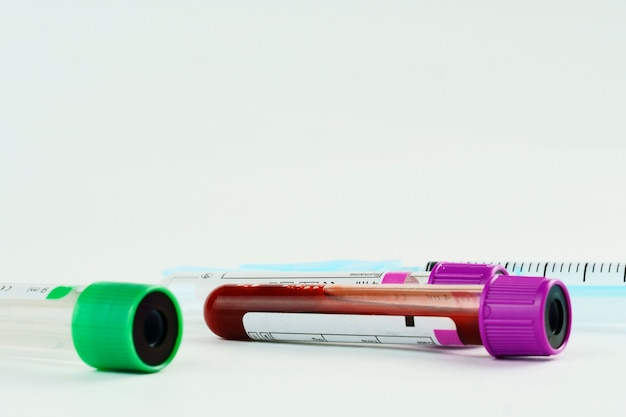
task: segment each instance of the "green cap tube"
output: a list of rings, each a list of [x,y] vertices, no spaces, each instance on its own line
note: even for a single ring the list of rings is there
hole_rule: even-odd
[[[99,282],[90,285],[81,292],[74,308],[72,323],[72,337],[75,348],[80,358],[87,364],[100,370],[142,372],[155,372],[165,367],[176,355],[182,336],[182,316],[177,300],[168,289],[158,286],[127,283]]]

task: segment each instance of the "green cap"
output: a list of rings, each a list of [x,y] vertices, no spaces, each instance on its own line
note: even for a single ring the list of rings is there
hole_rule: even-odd
[[[92,367],[103,370],[141,372],[155,372],[165,367],[176,355],[182,336],[182,317],[178,303],[170,291],[164,287],[129,283],[99,282],[87,286],[79,296],[73,311],[72,334],[75,349],[82,360]]]

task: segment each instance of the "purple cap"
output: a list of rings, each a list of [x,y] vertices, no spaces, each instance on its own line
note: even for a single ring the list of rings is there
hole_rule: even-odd
[[[568,292],[562,281],[541,277],[526,277],[503,275],[496,275],[486,283],[481,298],[478,317],[481,339],[488,352],[493,356],[547,356],[560,353],[565,347],[569,337],[571,325],[571,306]]]
[[[508,275],[507,269],[500,265],[460,263],[451,263],[439,262],[432,269],[429,277],[428,284],[484,284],[495,275]]]

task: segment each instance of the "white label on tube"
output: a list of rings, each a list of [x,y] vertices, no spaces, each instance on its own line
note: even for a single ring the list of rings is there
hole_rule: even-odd
[[[57,285],[18,284],[8,283],[0,283],[0,299],[32,300],[42,299],[46,299],[49,294]]]
[[[333,342],[338,343],[363,343],[418,344],[422,345],[459,344],[450,342],[450,334],[454,334],[452,339],[458,340],[455,323],[449,317],[440,317],[368,315],[296,313],[250,312],[244,315],[243,320],[244,327],[250,339],[265,341]],[[442,335],[446,339],[441,341]]]

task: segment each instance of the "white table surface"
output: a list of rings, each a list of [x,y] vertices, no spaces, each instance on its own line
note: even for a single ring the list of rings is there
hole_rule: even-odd
[[[626,333],[573,332],[569,345],[563,354],[557,357],[500,360],[490,357],[482,347],[455,349],[424,349],[409,347],[341,346],[225,341],[209,334],[186,337],[175,360],[164,371],[149,375],[97,372],[77,363],[72,365],[37,361],[14,361],[2,358],[3,408],[15,415],[49,413],[56,415],[80,415],[88,411],[92,416],[147,414],[163,415],[202,412],[242,415],[251,413],[286,416],[296,412],[300,415],[311,416],[326,412],[374,415],[415,411],[431,414],[497,415],[518,416],[576,413],[617,416],[622,414],[622,390],[619,377],[624,370],[623,349]]]

